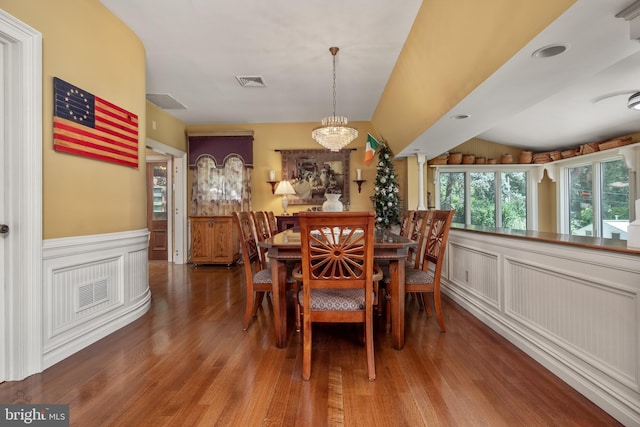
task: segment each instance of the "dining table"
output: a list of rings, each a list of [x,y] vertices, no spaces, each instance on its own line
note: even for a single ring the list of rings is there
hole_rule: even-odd
[[[374,236],[374,259],[380,263],[387,263],[390,280],[389,288],[391,300],[391,330],[393,347],[399,350],[404,347],[405,281],[405,262],[409,249],[417,247],[417,242],[385,229],[376,229]],[[285,230],[259,242],[259,246],[267,249],[267,256],[270,260],[272,279],[272,288],[275,332],[276,336],[276,347],[283,348],[287,346],[288,333],[287,324],[287,304],[286,300],[288,264],[301,261],[301,236],[298,228]]]

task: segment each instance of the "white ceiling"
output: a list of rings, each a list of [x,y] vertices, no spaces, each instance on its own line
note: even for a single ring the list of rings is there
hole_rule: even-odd
[[[421,0],[351,0],[347,1],[225,0],[101,0],[103,4],[128,25],[144,43],[147,56],[147,93],[169,94],[188,108],[166,110],[186,124],[316,122],[332,112],[332,66],[329,46],[341,47],[336,59],[337,75],[337,113],[355,121],[370,120],[420,6]],[[401,152],[400,156],[425,151],[430,158],[475,137],[538,151],[575,146],[582,143],[599,141],[640,131],[640,112],[626,109],[626,100],[632,93],[640,90],[640,42],[630,39],[629,22],[614,16],[634,1],[630,0],[578,0],[574,5],[482,84]],[[535,50],[552,44],[565,44],[568,48],[564,54],[550,58],[534,59],[531,55]],[[261,76],[267,85],[263,88],[242,88],[235,76]],[[467,120],[450,119],[456,114],[470,114]]]

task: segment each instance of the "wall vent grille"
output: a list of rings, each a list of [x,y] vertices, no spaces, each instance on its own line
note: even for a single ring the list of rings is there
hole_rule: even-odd
[[[79,286],[77,294],[77,307],[76,312],[82,311],[108,300],[108,295],[107,280],[104,279],[99,281]]]

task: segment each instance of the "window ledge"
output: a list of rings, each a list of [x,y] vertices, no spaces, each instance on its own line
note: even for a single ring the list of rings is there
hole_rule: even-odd
[[[548,232],[544,232],[529,230],[516,230],[504,228],[477,226],[467,226],[463,224],[452,224],[451,229],[469,232],[480,233],[517,239],[523,239],[586,248],[640,255],[640,248],[627,247],[627,241],[623,240],[583,236],[578,236]]]

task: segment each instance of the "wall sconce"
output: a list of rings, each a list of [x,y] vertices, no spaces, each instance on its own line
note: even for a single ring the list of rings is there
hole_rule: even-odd
[[[276,178],[276,175],[274,170],[270,170],[269,173],[269,179],[267,182],[271,185],[272,193],[273,195],[275,192],[275,187],[278,182],[275,178]]]
[[[356,169],[356,179],[353,181],[356,182],[358,185],[358,193],[362,192],[361,191],[361,187],[362,183],[366,182],[366,180],[363,180],[362,177],[362,169]]]
[[[288,195],[292,195],[297,194],[291,184],[286,180],[282,180],[284,181],[280,181],[275,190],[274,194],[283,196],[282,199],[283,215],[289,215],[287,211],[288,205]]]

